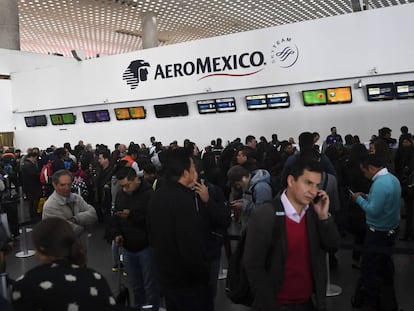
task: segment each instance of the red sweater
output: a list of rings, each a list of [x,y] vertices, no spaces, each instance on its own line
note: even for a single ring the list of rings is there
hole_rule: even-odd
[[[313,284],[311,266],[311,262],[307,231],[306,217],[303,217],[300,223],[297,223],[286,217],[287,243],[287,254],[283,284],[277,294],[277,300],[278,304],[286,304],[303,303],[308,301],[313,291]]]

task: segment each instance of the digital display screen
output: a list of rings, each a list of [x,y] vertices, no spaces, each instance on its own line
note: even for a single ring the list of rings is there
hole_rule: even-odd
[[[99,111],[95,111],[96,118],[96,122],[105,122],[110,121],[110,115],[108,110],[97,110]]]
[[[129,120],[130,118],[129,109],[127,108],[116,108],[114,109],[115,115],[117,120]]]
[[[54,114],[50,115],[50,117],[52,125],[62,125],[63,123],[62,115],[60,114]]]
[[[170,104],[158,105],[154,105],[155,114],[157,118],[175,117],[180,116],[187,116],[188,114],[188,106],[186,102],[183,102],[179,103]]]
[[[85,123],[89,123],[100,122],[110,121],[110,117],[109,112],[108,110],[98,110],[96,111],[90,111],[82,112],[82,115]]]
[[[63,124],[75,124],[76,120],[76,116],[72,113],[65,113],[60,116],[62,116]]]
[[[46,126],[47,124],[47,120],[46,115],[41,115],[37,116],[34,116],[35,120],[35,126]]]
[[[35,117],[31,116],[29,117],[24,117],[25,121],[27,127],[35,127],[36,125],[35,121]]]
[[[290,107],[290,97],[288,92],[281,92],[283,93],[268,94],[266,95],[267,103],[268,108],[286,108]]]
[[[328,104],[345,103],[351,103],[352,101],[352,96],[351,87],[347,86],[349,87],[328,88],[326,91]]]
[[[216,111],[219,112],[232,112],[236,111],[236,107],[235,98],[233,97],[229,98],[225,98],[217,99],[215,100],[216,104]]]
[[[396,98],[399,99],[403,99],[414,98],[414,81],[404,81],[402,82],[395,82]]]
[[[395,95],[394,92],[395,88],[393,83],[383,83],[381,84],[372,84],[366,85],[367,95],[368,102],[369,101],[373,101],[390,100],[394,99]]]
[[[209,100],[198,100],[197,103],[198,110],[200,114],[216,113],[216,107],[215,100],[213,99]]]
[[[246,96],[246,101],[247,109],[250,110],[254,110],[267,109],[268,107],[266,99],[266,95],[253,95],[249,96]]]
[[[324,89],[320,89],[316,90],[308,90],[302,91],[303,99],[305,107],[306,106],[319,105],[323,105],[327,103],[326,94],[326,90]]]
[[[135,107],[129,107],[129,114],[132,120],[133,119],[145,119],[146,117],[146,111],[144,107],[142,106],[139,106]]]

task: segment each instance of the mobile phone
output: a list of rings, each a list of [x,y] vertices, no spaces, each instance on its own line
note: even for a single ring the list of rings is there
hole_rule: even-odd
[[[313,199],[313,203],[316,204],[320,201],[321,197],[322,196],[318,195]]]
[[[350,189],[348,189],[349,193],[352,195],[354,195],[354,192]]]

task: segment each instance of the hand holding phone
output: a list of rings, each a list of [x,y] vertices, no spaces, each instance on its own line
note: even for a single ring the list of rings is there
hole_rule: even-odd
[[[313,203],[316,204],[320,201],[321,197],[319,194],[313,199]]]

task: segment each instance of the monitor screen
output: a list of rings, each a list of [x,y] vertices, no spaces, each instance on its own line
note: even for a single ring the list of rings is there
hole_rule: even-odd
[[[199,100],[197,101],[197,105],[199,113],[200,114],[216,113],[216,106],[215,101],[214,99],[211,99],[207,100]]]
[[[182,102],[180,103],[167,104],[159,105],[154,105],[154,107],[155,113],[157,118],[176,117],[177,116],[187,116],[188,114],[188,107],[186,102]]]
[[[83,119],[85,123],[90,123],[97,122],[96,111],[85,111],[87,112],[82,112]]]
[[[97,110],[99,111],[95,111],[96,119],[95,123],[96,122],[105,122],[110,121],[110,115],[108,110]]]
[[[88,111],[82,112],[82,115],[85,123],[89,123],[100,122],[110,121],[110,117],[109,112],[108,110],[98,110],[96,111]]]
[[[373,101],[390,100],[394,99],[394,95],[395,90],[394,85],[393,83],[383,83],[381,84],[372,84],[366,85],[367,95],[368,102],[369,101]]]
[[[50,117],[52,125],[62,125],[63,123],[62,115],[60,114],[54,114],[50,115]]]
[[[138,106],[136,107],[129,107],[129,114],[132,119],[145,119],[146,117],[146,111],[144,107],[142,106]]]
[[[397,99],[403,99],[414,98],[414,81],[405,81],[401,82],[395,82],[395,86],[396,96]]]
[[[236,111],[236,105],[235,98],[233,97],[229,98],[225,98],[217,99],[215,100],[216,104],[216,108],[217,112],[232,112]]]
[[[267,94],[266,96],[267,100],[267,104],[268,108],[286,108],[290,107],[290,97],[288,92],[281,92],[283,93]]]
[[[326,90],[324,89],[319,89],[317,90],[308,90],[302,91],[303,98],[305,107],[306,106],[319,105],[323,105],[327,103],[326,94]]]
[[[27,127],[32,127],[36,126],[35,119],[35,117],[31,116],[27,117],[24,117],[25,121]]]
[[[130,118],[129,109],[127,108],[115,108],[114,111],[115,111],[115,115],[117,120],[129,120]]]
[[[267,109],[266,95],[253,95],[249,96],[246,96],[246,101],[247,109],[250,110],[254,110]]]
[[[63,124],[75,124],[76,120],[76,116],[72,113],[65,113],[60,116],[62,116]]]
[[[34,126],[46,126],[47,124],[47,120],[46,115],[37,115],[39,116],[35,116],[35,123],[36,125]]]
[[[348,86],[347,87],[329,88],[326,91],[328,104],[347,103],[351,103],[352,101],[352,95],[351,88],[352,87]]]

